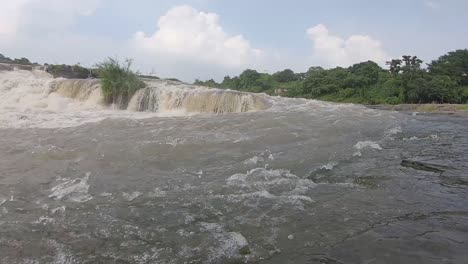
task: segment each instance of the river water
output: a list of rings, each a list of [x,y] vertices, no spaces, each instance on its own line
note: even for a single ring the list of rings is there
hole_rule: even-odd
[[[139,92],[125,111],[101,105],[98,84],[91,80],[77,84],[64,80],[54,80],[44,72],[9,71],[0,74],[0,263],[349,263],[468,263],[468,117],[462,115],[397,113],[370,109],[360,106],[221,91],[162,81],[152,81],[150,91]],[[404,159],[421,166],[401,166]]]

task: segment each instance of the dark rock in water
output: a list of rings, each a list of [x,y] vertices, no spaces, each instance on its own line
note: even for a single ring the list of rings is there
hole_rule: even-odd
[[[433,172],[437,173],[441,173],[445,172],[446,168],[446,167],[439,165],[426,163],[426,162],[417,161],[407,160],[402,160],[401,165],[401,166],[409,168],[412,168],[416,170]]]
[[[328,183],[332,180],[331,178],[333,175],[332,171],[329,169],[323,167],[311,172],[309,176],[305,177],[308,179],[314,182],[315,183],[324,183],[324,182]]]
[[[13,69],[14,68],[9,65],[0,63],[0,71],[12,71]]]
[[[247,255],[251,254],[251,251],[249,247],[247,246],[242,247],[239,251],[239,254],[243,255]]]
[[[36,67],[35,65],[31,65],[13,64],[8,64],[0,63],[0,71],[5,71],[22,70],[31,71],[35,69]]]
[[[54,78],[59,78],[59,77],[63,78],[72,79],[78,79],[97,78],[97,74],[91,69],[85,68],[78,65],[72,65],[74,66],[66,65],[48,65],[46,69],[47,72],[53,75]]]
[[[317,255],[311,259],[310,259],[308,263],[311,264],[343,264],[343,263],[335,259],[329,257],[325,255],[321,255],[319,254]]]

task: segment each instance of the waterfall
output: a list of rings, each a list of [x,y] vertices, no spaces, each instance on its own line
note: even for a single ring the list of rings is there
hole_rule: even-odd
[[[266,101],[259,95],[229,90],[203,88],[177,82],[156,80],[148,82],[148,87],[138,90],[131,99],[126,110],[141,112],[155,112],[162,113],[168,111],[180,110],[189,113],[216,113],[245,112],[265,109],[268,105]],[[50,92],[54,92],[66,97],[82,101],[86,101],[92,99],[96,101],[98,96],[102,102],[102,96],[100,90],[100,83],[98,79],[75,80],[76,79],[61,79],[52,83]],[[126,106],[116,105],[119,109]]]
[[[104,102],[99,79],[53,79],[51,75],[43,71],[38,70],[28,71],[7,70],[0,72],[0,107],[7,109],[11,108],[32,109],[45,109],[53,111],[95,111],[121,109],[131,112],[151,112],[164,115],[202,113],[237,113],[262,110],[270,107],[270,102],[265,95],[195,86],[179,82],[164,80],[146,80],[147,87],[137,91],[125,105],[122,100],[118,100],[112,107],[106,106]]]
[[[161,112],[177,110],[182,110],[191,113],[216,113],[245,112],[266,109],[268,104],[259,95],[227,90],[200,88],[185,88],[162,86],[153,86],[139,90],[134,96],[130,102],[128,110],[152,112]]]
[[[100,85],[100,81],[97,79],[62,79],[55,81],[51,84],[51,88],[50,92],[54,92],[59,94],[62,96],[82,101],[86,101],[94,97],[100,97],[95,99],[102,99]]]

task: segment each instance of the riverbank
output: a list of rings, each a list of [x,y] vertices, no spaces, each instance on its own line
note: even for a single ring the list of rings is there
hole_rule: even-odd
[[[468,104],[401,104],[397,105],[367,105],[365,106],[374,109],[392,111],[411,112],[434,113],[463,113],[468,114]]]

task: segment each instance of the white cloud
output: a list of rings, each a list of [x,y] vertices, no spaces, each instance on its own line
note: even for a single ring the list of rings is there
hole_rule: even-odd
[[[16,31],[18,24],[20,20],[21,10],[24,4],[25,4],[30,0],[19,0],[15,1],[7,0],[1,0],[0,3],[1,8],[0,9],[0,35],[12,34]]]
[[[226,33],[220,24],[218,15],[214,13],[209,13],[201,12],[187,5],[173,7],[163,16],[159,19],[158,26],[158,30],[153,34],[149,36],[142,32],[137,32],[134,37],[133,41],[136,48],[150,54],[156,55],[155,58],[163,57],[167,58],[188,60],[194,62],[212,64],[235,68],[239,67],[243,67],[253,61],[262,57],[262,51],[251,47],[250,43],[241,35],[231,36]]]
[[[78,1],[72,0],[0,0],[0,35],[7,35],[14,37],[20,34],[24,34],[33,32],[43,34],[65,29],[74,23],[79,16],[87,16],[92,15],[98,6],[101,0],[82,0]]]
[[[355,63],[371,60],[383,65],[389,58],[387,54],[383,49],[382,44],[378,40],[366,35],[353,35],[346,39],[331,34],[325,25],[320,24],[307,30],[307,34],[313,42],[313,56],[318,62],[330,67],[339,66],[349,66]]]

